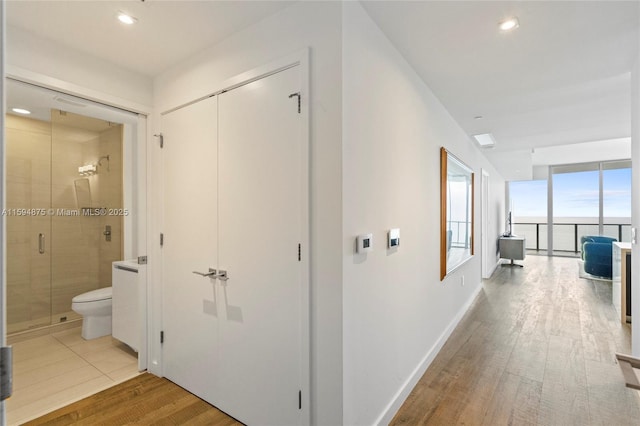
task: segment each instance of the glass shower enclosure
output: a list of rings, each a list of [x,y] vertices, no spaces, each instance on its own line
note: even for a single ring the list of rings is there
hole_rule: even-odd
[[[82,109],[82,104],[69,97],[52,92],[43,97],[34,93],[35,87],[9,80],[7,86],[6,145],[6,207],[3,213],[6,219],[7,241],[7,330],[10,334],[81,318],[70,309],[73,296],[98,288],[111,286],[111,263],[124,258],[124,217],[127,212],[123,207],[123,124],[68,111]]]

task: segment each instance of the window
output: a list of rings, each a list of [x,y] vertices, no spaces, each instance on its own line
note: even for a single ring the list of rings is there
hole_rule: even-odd
[[[618,162],[603,163],[603,235],[610,236],[622,241],[631,242],[631,161],[620,161]]]
[[[550,167],[552,187],[552,218],[547,218],[548,180],[518,181],[509,183],[510,210],[513,214],[513,234],[526,237],[527,249],[546,250],[548,243],[547,233],[551,230],[554,252],[577,254],[580,250],[579,242],[582,235],[604,235],[628,242],[631,236],[631,162],[626,160],[608,162],[579,164]]]

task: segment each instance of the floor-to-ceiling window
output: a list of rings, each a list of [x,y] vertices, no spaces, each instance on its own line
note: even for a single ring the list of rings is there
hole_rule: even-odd
[[[553,238],[553,250],[556,254],[571,253],[579,253],[580,237],[584,235],[599,235],[600,199],[600,168],[598,163],[592,163],[564,166],[552,166],[552,182],[553,218],[552,224]]]
[[[620,241],[631,242],[631,161],[620,161],[615,162],[603,163],[602,177],[603,181],[603,235],[612,236]]]
[[[626,160],[558,166],[553,166],[549,169],[551,185],[545,180],[517,181],[509,183],[510,210],[513,214],[513,233],[525,237],[527,241],[527,250],[547,251],[549,243],[548,232],[552,231],[551,240],[553,254],[559,255],[575,255],[580,252],[580,240],[583,235],[604,235],[613,237],[620,241],[630,241],[631,217],[631,161]],[[549,198],[552,202],[550,219],[547,206]]]

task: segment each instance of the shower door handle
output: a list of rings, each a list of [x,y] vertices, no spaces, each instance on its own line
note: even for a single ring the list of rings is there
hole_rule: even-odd
[[[40,233],[38,237],[39,239],[39,252],[40,254],[44,254],[45,252],[45,238],[44,234]]]
[[[192,271],[192,273],[199,275],[203,277],[217,278],[217,272],[215,269],[211,268],[210,267],[207,273],[205,273],[197,271]]]

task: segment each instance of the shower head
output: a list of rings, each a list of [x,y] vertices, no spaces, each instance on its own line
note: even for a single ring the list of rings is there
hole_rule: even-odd
[[[99,165],[97,166],[102,166],[102,160],[106,159],[107,161],[107,171],[110,171],[110,155],[108,155],[100,157],[97,164]]]

